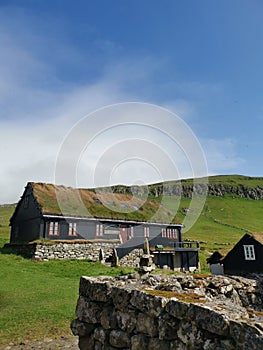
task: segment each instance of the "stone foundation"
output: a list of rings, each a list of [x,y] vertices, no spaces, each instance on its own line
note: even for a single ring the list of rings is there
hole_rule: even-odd
[[[183,350],[246,349],[253,350],[263,349],[263,307],[261,282],[247,279],[216,276],[201,278],[197,276],[172,276],[172,277],[152,275],[141,278],[131,275],[117,278],[105,277],[92,278],[83,276],[80,281],[80,293],[76,309],[76,319],[72,321],[71,326],[73,334],[79,336],[79,349],[84,350],[112,350],[116,349],[147,350],[166,350],[179,349]]]

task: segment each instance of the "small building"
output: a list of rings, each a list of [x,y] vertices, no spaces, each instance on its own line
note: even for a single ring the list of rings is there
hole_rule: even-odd
[[[207,261],[210,265],[211,271],[217,267],[222,266],[224,274],[236,275],[254,273],[263,273],[263,233],[246,233],[236,244],[231,250],[226,253],[219,252],[215,252]]]
[[[263,273],[263,233],[246,233],[227,255],[222,259],[222,263],[224,267],[224,273],[228,274],[253,273]]]

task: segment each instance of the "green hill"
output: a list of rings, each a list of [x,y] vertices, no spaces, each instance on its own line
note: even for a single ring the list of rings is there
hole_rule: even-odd
[[[131,187],[127,186],[112,186],[110,189],[115,193],[121,193],[138,195],[142,196],[147,195],[158,197],[165,195],[173,195],[191,198],[193,192],[199,195],[217,196],[221,197],[228,194],[235,196],[257,200],[263,199],[263,178],[259,177],[251,177],[239,175],[219,175],[217,176],[211,176],[207,178],[198,178],[193,181],[193,179],[186,179],[174,181],[167,181],[163,183],[158,183],[140,187],[141,186],[135,186]],[[110,188],[105,188],[104,191],[109,191]]]

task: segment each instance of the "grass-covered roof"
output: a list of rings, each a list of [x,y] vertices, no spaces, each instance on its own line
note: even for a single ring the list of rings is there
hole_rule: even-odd
[[[251,236],[256,240],[262,244],[263,244],[263,232],[253,232],[255,233],[251,233]]]
[[[42,214],[59,215],[102,218],[122,220],[128,220],[154,222],[169,223],[174,220],[170,211],[158,202],[147,200],[126,194],[122,194],[110,193],[106,190],[74,189],[75,188],[43,183],[30,183],[34,197]]]

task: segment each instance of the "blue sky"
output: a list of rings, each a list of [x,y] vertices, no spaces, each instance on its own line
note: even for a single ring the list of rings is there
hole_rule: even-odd
[[[263,104],[263,21],[263,2],[254,0],[246,1],[173,1],[137,0],[79,1],[0,0],[0,126],[1,158],[0,183],[1,191],[0,202],[16,201],[27,181],[53,182],[57,155],[66,135],[82,117],[95,110],[111,104],[134,101],[159,105],[175,113],[185,121],[199,140],[207,159],[208,174],[229,174],[236,173],[254,176],[263,176],[262,156]],[[114,177],[115,182],[131,183],[132,161],[128,167],[123,169]],[[147,182],[164,179],[152,176],[150,173],[141,180]],[[89,164],[98,162],[95,156],[85,160]],[[108,134],[108,147],[114,140]],[[186,172],[180,171],[181,176],[192,176]],[[92,181],[87,181],[87,186],[92,185]]]

